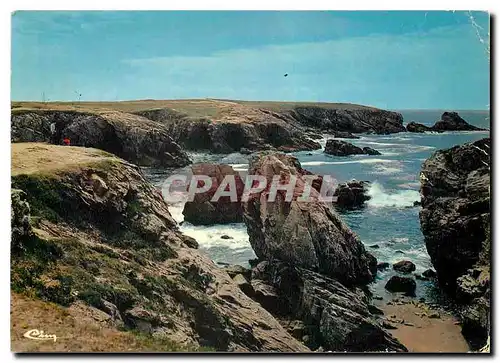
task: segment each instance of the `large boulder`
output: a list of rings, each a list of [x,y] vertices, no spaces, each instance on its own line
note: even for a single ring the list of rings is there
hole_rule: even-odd
[[[350,132],[346,131],[335,131],[334,130],[333,135],[335,138],[341,138],[356,139],[360,139],[360,136],[355,135]]]
[[[393,264],[393,269],[396,271],[404,273],[410,273],[416,270],[416,267],[414,263],[408,260],[403,260]]]
[[[94,147],[114,154],[136,164],[143,166],[179,167],[189,165],[191,159],[170,136],[166,127],[161,124],[136,115],[114,111],[89,112],[48,110],[14,110],[11,117],[11,142],[46,142],[61,145],[64,138],[69,138],[72,146]],[[54,134],[51,133],[50,126],[54,122],[56,130]]]
[[[343,156],[364,154],[371,155],[381,155],[381,153],[374,149],[367,147],[361,148],[350,143],[345,141],[333,139],[328,139],[325,146],[324,153],[331,155],[338,156]]]
[[[471,343],[471,338],[483,345],[488,334],[490,281],[490,226],[491,222],[490,207],[490,139],[486,138],[478,141],[435,152],[422,166],[421,177],[421,192],[422,208],[420,212],[421,228],[425,238],[426,247],[436,271],[440,286],[464,305],[462,320],[464,324],[464,333]]]
[[[339,184],[335,190],[334,194],[335,200],[335,205],[340,208],[352,209],[353,208],[358,208],[364,205],[365,201],[370,199],[368,192],[369,183],[362,181],[353,180],[348,182]]]
[[[297,159],[283,154],[261,154],[250,161],[249,174],[265,176],[267,183],[267,189],[251,195],[247,202],[243,203],[244,217],[253,250],[260,259],[267,260],[277,259],[333,277],[347,285],[368,283],[374,278],[371,269],[373,264],[372,256],[368,254],[358,237],[347,226],[334,211],[331,205],[320,200],[318,190],[311,188],[309,201],[301,201],[297,199],[303,192],[305,182]],[[285,200],[286,194],[284,190],[278,190],[274,201],[268,201],[272,180],[275,175],[280,177],[281,182],[286,184],[293,174],[297,180],[290,202]]]
[[[391,277],[385,285],[385,289],[391,292],[400,292],[404,293],[409,296],[415,296],[416,287],[416,283],[414,279],[410,277],[398,276],[396,275]]]
[[[423,133],[428,131],[432,131],[432,128],[422,124],[418,123],[412,121],[407,124],[406,129],[409,132],[419,133]]]
[[[12,187],[25,191],[12,194],[14,215],[13,226],[29,231],[23,227],[30,208],[31,223],[35,226],[29,234],[17,233],[11,257],[11,290],[60,305],[86,304],[97,310],[107,324],[140,333],[148,339],[162,338],[182,346],[198,348],[205,346],[217,351],[259,351],[292,352],[309,351],[306,347],[289,334],[272,315],[240,290],[248,288],[240,276],[236,282],[203,253],[190,247],[169,213],[167,204],[155,187],[146,181],[138,168],[132,164],[96,149],[38,144],[17,143],[12,145]],[[57,329],[65,330],[64,321]]]
[[[203,163],[191,165],[191,170],[193,175],[202,175],[210,177],[212,181],[212,186],[207,192],[194,194],[194,200],[186,202],[183,210],[184,220],[195,225],[226,224],[227,223],[238,223],[243,221],[241,202],[241,197],[244,187],[244,183],[238,173],[231,166],[224,164],[214,164]],[[234,176],[237,200],[232,202],[230,196],[223,196],[212,202],[211,200],[224,179],[228,175]],[[202,181],[197,182],[202,184]]]
[[[335,280],[321,274],[279,261],[262,261],[252,271],[252,282],[257,281],[257,286],[266,293],[256,297],[257,301],[262,300],[263,306],[268,307],[272,313],[281,317],[281,321],[302,321],[300,332],[294,331],[303,337],[308,336],[307,343],[308,347],[315,350],[321,347],[325,350],[346,352],[393,351],[406,351],[405,347],[380,327],[376,317],[371,314],[366,295],[359,289],[350,290]]]
[[[432,130],[440,132],[445,131],[478,131],[483,129],[477,127],[469,124],[462,118],[461,118],[457,112],[444,112],[441,117],[441,120],[437,121],[432,127]]]

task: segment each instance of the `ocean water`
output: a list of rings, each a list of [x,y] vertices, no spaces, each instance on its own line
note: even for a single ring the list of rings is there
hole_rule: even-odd
[[[388,135],[362,135],[358,140],[346,140],[361,147],[368,146],[380,151],[382,155],[375,156],[359,155],[344,157],[337,157],[324,154],[322,149],[310,152],[295,152],[303,167],[317,174],[332,176],[341,182],[353,179],[371,181],[369,193],[371,198],[362,209],[339,213],[343,219],[360,238],[369,252],[373,254],[379,262],[393,263],[407,258],[417,265],[416,273],[421,273],[432,266],[426,250],[418,216],[420,208],[412,206],[414,202],[420,200],[419,189],[419,176],[421,164],[437,150],[477,140],[489,136],[489,131],[455,132],[417,134],[413,133],[403,133]],[[239,264],[248,267],[248,260],[255,257],[250,245],[246,228],[243,223],[226,225],[195,226],[183,221],[183,202],[169,206],[170,213],[180,225],[181,231],[197,240],[203,250],[217,263]],[[194,162],[208,161],[231,164],[238,171],[245,172],[248,167],[248,156],[236,153],[228,155],[210,155],[197,153],[191,155]],[[431,125],[438,119],[442,111],[431,112],[403,111],[405,123],[413,120]],[[417,280],[417,297],[424,297],[428,301],[439,302],[441,298],[432,282]],[[375,283],[371,283],[371,289],[375,294],[388,298],[391,294],[385,291],[384,286],[389,277],[396,272],[391,269],[378,273]],[[488,114],[475,111],[468,113],[463,111],[459,113],[469,122],[480,127],[489,127]],[[161,187],[169,172],[149,169],[146,173],[153,183]],[[321,142],[323,147],[330,135],[325,135]],[[228,235],[233,239],[221,239],[222,235]]]

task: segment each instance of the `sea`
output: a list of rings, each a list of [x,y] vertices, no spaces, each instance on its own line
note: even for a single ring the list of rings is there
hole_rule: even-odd
[[[338,212],[347,225],[358,235],[368,251],[374,255],[379,262],[394,263],[404,259],[412,261],[416,266],[416,273],[421,273],[432,266],[420,228],[419,217],[420,206],[414,207],[414,201],[420,201],[419,186],[419,176],[422,163],[437,150],[489,137],[489,130],[469,132],[420,133],[402,133],[386,135],[360,134],[361,138],[345,140],[361,147],[368,146],[382,152],[377,156],[357,155],[345,157],[337,157],[324,154],[323,148],[330,135],[325,134],[320,142],[323,146],[320,150],[292,153],[298,158],[305,169],[320,175],[331,175],[340,182],[356,179],[372,182],[368,193],[371,198],[363,208],[352,211]],[[169,206],[169,210],[175,220],[180,224],[179,228],[183,233],[196,239],[200,247],[213,261],[220,265],[237,264],[249,267],[248,260],[255,258],[244,223],[206,226],[195,226],[183,221],[183,203],[176,203]],[[248,156],[237,153],[222,155],[190,153],[193,162],[213,162],[231,164],[234,169],[244,173],[248,168]],[[446,299],[432,281],[417,280],[416,298],[422,298],[431,303],[445,304]],[[439,119],[444,110],[403,110],[404,124],[413,121],[431,126]],[[375,281],[370,286],[371,292],[385,299],[391,298],[391,294],[384,289],[385,282],[395,273],[391,268],[384,271],[379,271]],[[461,116],[472,125],[490,129],[489,111],[458,111]],[[151,182],[160,188],[165,188],[165,179],[171,174],[180,170],[164,170],[146,169],[145,173]],[[229,236],[233,239],[221,239],[223,235]]]

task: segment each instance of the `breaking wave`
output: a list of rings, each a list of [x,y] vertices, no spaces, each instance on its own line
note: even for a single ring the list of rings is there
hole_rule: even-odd
[[[382,207],[395,207],[400,208],[413,206],[413,203],[420,200],[420,193],[415,190],[401,190],[394,192],[386,192],[382,185],[377,182],[373,182],[369,188],[368,195],[372,198],[366,202],[371,207],[379,208]]]

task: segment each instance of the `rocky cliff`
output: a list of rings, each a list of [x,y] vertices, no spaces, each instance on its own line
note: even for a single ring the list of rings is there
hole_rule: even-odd
[[[435,132],[454,131],[480,131],[485,129],[479,128],[470,124],[463,119],[457,112],[444,112],[441,117],[433,126],[429,127],[425,125],[414,122],[409,122],[405,129],[409,132],[421,133],[431,131]]]
[[[320,149],[320,145],[312,139],[311,130],[321,131],[353,133],[362,133],[366,132],[385,134],[405,131],[402,115],[398,113],[360,106],[347,108],[333,108],[317,106],[285,106],[279,109],[251,106],[234,102],[219,102],[217,112],[214,116],[192,117],[172,109],[164,108],[139,111],[135,113],[166,125],[175,140],[187,148],[196,150],[203,149],[219,153],[226,153],[238,151],[242,148],[253,151],[269,149],[276,149],[280,151],[291,151]]]
[[[122,329],[140,332],[149,336],[167,338],[174,343],[187,348],[204,346],[223,351],[308,351],[306,347],[286,332],[272,315],[240,291],[228,275],[197,249],[196,241],[180,233],[158,191],[144,179],[138,167],[100,150],[32,143],[12,144],[12,195],[11,288],[14,292],[25,294],[63,306],[84,304],[95,310],[97,318]],[[58,326],[60,336],[64,336],[64,326]]]
[[[486,138],[478,141],[438,151],[423,163],[421,174],[421,193],[422,209],[420,213],[421,226],[427,249],[437,273],[440,286],[462,305],[461,311],[464,335],[476,349],[484,345],[489,334],[490,310],[490,268],[491,246],[490,227],[491,223],[490,206],[490,139]]]
[[[63,138],[69,138],[72,145],[98,148],[112,153],[129,161],[143,166],[180,167],[190,164],[188,156],[170,136],[166,126],[136,115],[114,111],[106,111],[84,112],[69,110],[13,110],[11,118],[11,142],[45,142],[61,145]],[[51,133],[50,126],[54,122],[56,129],[55,135]]]

